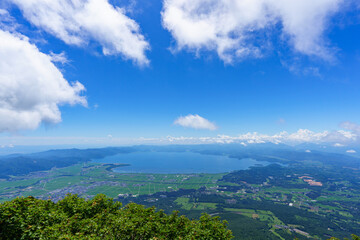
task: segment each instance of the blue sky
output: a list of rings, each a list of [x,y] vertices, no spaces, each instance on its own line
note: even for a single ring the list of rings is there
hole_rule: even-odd
[[[152,1],[56,0],[53,5],[43,0],[7,0],[1,4],[0,27],[2,34],[0,57],[2,66],[17,64],[18,59],[29,59],[10,69],[5,67],[0,68],[3,92],[0,92],[0,142],[3,146],[41,144],[115,144],[189,142],[220,142],[224,139],[246,143],[267,141],[326,142],[346,144],[358,141],[360,117],[358,107],[360,100],[360,9],[356,1],[325,0],[316,2],[293,0],[281,5],[273,1],[234,1],[229,5],[224,1],[212,1],[198,0],[188,6],[191,1],[181,0]],[[43,80],[46,69],[33,70],[41,53],[47,58],[45,67],[52,70],[45,74],[60,76]],[[53,82],[67,85],[61,95]],[[85,11],[87,4],[97,4],[95,8]],[[105,17],[101,12],[101,6],[110,11]],[[60,21],[72,26],[63,26],[55,21],[60,15]],[[25,57],[21,54],[31,48],[31,53]],[[84,88],[71,85],[78,81]],[[29,73],[23,78],[17,77],[24,72]],[[29,97],[24,89],[32,91]],[[17,83],[16,89],[9,83]],[[66,3],[74,7],[65,8]]]

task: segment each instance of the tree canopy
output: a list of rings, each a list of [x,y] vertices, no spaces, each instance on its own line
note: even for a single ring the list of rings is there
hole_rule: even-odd
[[[0,239],[151,239],[155,240],[166,239],[232,239],[233,237],[231,231],[227,229],[227,222],[219,220],[219,217],[212,217],[207,214],[203,214],[199,220],[191,220],[184,216],[180,216],[177,211],[170,214],[165,214],[162,210],[158,211],[154,208],[146,208],[141,205],[131,203],[123,207],[121,203],[108,198],[101,193],[90,200],[86,200],[75,195],[69,195],[61,201],[55,203],[50,200],[42,200],[31,197],[25,197],[19,198],[0,204]]]

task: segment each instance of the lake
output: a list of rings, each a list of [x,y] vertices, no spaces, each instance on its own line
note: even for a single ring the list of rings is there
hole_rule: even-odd
[[[186,173],[222,173],[237,170],[243,170],[256,165],[268,165],[268,162],[258,161],[250,158],[242,159],[231,158],[227,156],[211,155],[207,155],[190,152],[135,152],[133,153],[119,154],[101,159],[94,160],[95,162],[104,163],[123,163],[130,164],[130,166],[119,167],[114,169],[115,172],[124,173],[160,173],[165,174]]]

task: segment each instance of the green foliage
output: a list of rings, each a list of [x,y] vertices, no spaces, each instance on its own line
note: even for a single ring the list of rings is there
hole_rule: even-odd
[[[360,237],[356,235],[352,234],[351,236],[353,237],[350,239],[355,240],[360,240]],[[332,237],[333,238],[328,239],[331,240],[340,240],[340,239]],[[346,240],[350,240],[348,239],[343,239]]]
[[[183,216],[179,216],[178,212],[168,215],[161,210],[157,212],[154,208],[146,208],[141,205],[131,203],[122,208],[121,202],[116,202],[102,194],[99,194],[91,200],[86,200],[75,195],[69,195],[65,198],[57,203],[55,203],[50,200],[41,200],[31,197],[19,198],[0,204],[0,239],[118,239],[219,239],[230,239],[233,237],[231,231],[226,228],[227,221],[222,221],[217,217],[211,217],[206,214],[202,215],[199,220],[191,220]]]

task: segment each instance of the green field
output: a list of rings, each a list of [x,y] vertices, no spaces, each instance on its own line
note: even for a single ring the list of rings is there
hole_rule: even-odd
[[[64,196],[69,192],[77,191],[79,195],[87,198],[99,193],[103,193],[114,198],[121,194],[129,194],[137,196],[153,194],[157,192],[168,192],[175,191],[179,189],[197,189],[203,187],[211,188],[216,186],[217,180],[221,178],[224,174],[123,174],[114,172],[108,170],[109,166],[105,164],[84,163],[71,166],[65,168],[55,169],[39,174],[18,177],[14,177],[11,181],[1,181],[0,186],[2,190],[0,193],[0,201],[10,200],[16,197],[33,195],[45,199],[49,197],[53,199],[57,200]]]

